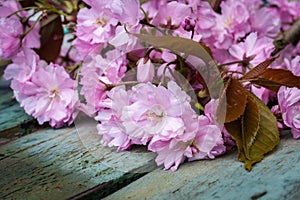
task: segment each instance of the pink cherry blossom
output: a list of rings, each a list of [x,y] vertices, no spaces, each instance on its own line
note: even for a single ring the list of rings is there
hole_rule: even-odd
[[[124,107],[121,119],[125,128],[127,133],[133,138],[140,139],[145,144],[155,135],[160,135],[168,137],[174,137],[183,134],[184,130],[184,122],[182,119],[183,112],[190,112],[185,109],[187,103],[189,106],[189,98],[186,94],[182,97],[175,93],[179,87],[173,82],[168,82],[168,89],[162,86],[155,86],[150,83],[145,84],[143,83],[137,85],[132,88],[132,92],[129,100],[134,103]]]
[[[7,17],[14,12],[20,9],[21,7],[21,6],[18,1],[13,0],[9,0],[5,1],[1,0],[0,3],[0,18],[5,18]],[[24,17],[26,14],[26,12],[21,12],[18,14],[22,17]],[[16,19],[17,19],[17,16],[11,16]]]
[[[282,115],[282,118],[285,125],[291,128],[291,131],[295,139],[300,138],[300,90],[297,88],[288,88],[284,86],[281,86],[277,94],[278,100],[278,101]]]
[[[155,160],[158,166],[163,164],[165,169],[171,169],[172,171],[176,171],[180,164],[184,162],[184,160],[188,158],[189,161],[204,159],[212,159],[219,155],[223,154],[226,150],[222,136],[221,130],[217,125],[211,124],[210,120],[206,116],[202,115],[197,118],[190,120],[186,123],[187,128],[185,133],[177,136],[173,138],[169,138],[159,135],[154,136],[149,145],[148,144],[148,149],[154,152],[157,152],[158,155]]]
[[[272,42],[273,40],[269,38],[265,37],[258,37],[258,33],[252,33],[247,36],[247,37],[244,42],[242,42],[232,45],[230,49],[229,48],[229,53],[237,60],[241,60],[250,59],[250,65],[251,63],[253,67],[257,65],[265,60],[270,57],[270,54],[273,49]]]
[[[160,5],[157,14],[153,20],[152,23],[157,26],[159,27],[175,29],[179,27],[184,20],[185,17],[190,15],[191,14],[191,10],[189,6],[183,3],[175,2],[177,1],[173,1],[166,4]]]
[[[23,27],[20,21],[16,19],[10,18],[0,18],[0,30],[1,28],[0,37],[0,58],[7,59],[8,59],[15,55],[19,49],[21,45],[20,42],[20,36],[23,32]]]
[[[286,68],[292,72],[295,76],[300,76],[300,55],[298,56],[297,56],[291,60],[287,60],[289,59],[285,58],[284,61],[286,65]]]
[[[148,59],[148,61],[143,58],[142,58],[138,61],[137,66],[137,81],[146,83],[147,82],[152,82],[153,78],[154,78],[155,74],[154,64],[153,63],[152,64],[150,59]]]
[[[12,64],[10,64],[6,67],[4,75],[5,80],[6,79],[12,79],[16,80],[20,82],[24,82],[30,79],[35,72],[37,71],[40,66],[44,66],[48,65],[43,61],[40,61],[39,57],[33,50],[25,48],[16,55],[12,60]]]
[[[82,8],[79,12],[77,18],[76,36],[81,40],[82,40],[92,45],[101,43],[105,43],[106,41],[114,36],[115,32],[115,26],[117,25],[118,21],[112,13],[108,10],[101,7],[97,8],[98,7],[94,7],[89,9],[87,8]]]
[[[87,114],[92,115],[101,108],[100,104],[103,99],[105,99],[106,95],[105,88],[106,84],[115,84],[120,82],[122,77],[125,75],[127,61],[125,59],[125,55],[120,54],[120,52],[116,51],[111,51],[106,54],[106,60],[100,55],[88,57],[83,64],[81,71],[81,76],[80,83],[82,86],[80,93],[84,96],[86,100],[86,104],[87,108],[86,107]]]
[[[209,119],[205,116],[199,116],[199,125],[197,131],[196,137],[194,138],[193,143],[194,148],[198,151],[194,151],[194,153],[193,157],[189,158],[190,161],[194,160],[205,159],[209,158],[210,159],[214,159],[216,155],[217,156],[223,154],[226,150],[222,136],[222,133],[220,128],[216,125],[211,123]]]
[[[79,59],[83,60],[88,56],[95,55],[99,54],[104,47],[104,44],[90,44],[89,42],[79,39],[81,38],[76,38],[72,43],[72,44],[76,49],[79,55]]]
[[[126,91],[124,86],[117,86],[107,93],[107,98],[101,102],[101,108],[98,113],[95,119],[101,123],[97,125],[98,134],[102,136],[101,141],[103,145],[111,147],[114,146],[118,147],[119,151],[125,150],[129,148],[133,142],[128,135],[124,126],[122,125],[121,118],[123,107],[129,105],[129,93]]]
[[[270,12],[270,9],[266,8],[257,9],[253,11],[250,16],[251,30],[253,32],[257,32],[258,34],[258,36],[264,36],[268,37],[273,38],[275,39],[278,35],[280,30],[281,24],[280,16],[275,12]]]
[[[292,22],[299,17],[300,17],[300,2],[296,1],[282,0],[271,0],[267,2],[271,5],[275,5],[276,6],[271,7],[277,11],[280,16],[280,18],[283,23],[283,28],[286,29],[290,26],[286,25]]]
[[[21,8],[20,4],[15,1],[4,1],[0,6],[0,30],[1,28],[0,37],[0,58],[5,59],[10,59],[17,54],[21,47],[34,48],[40,48],[40,38],[39,31],[40,29],[39,24],[36,24],[30,32],[23,36],[22,35],[24,31],[23,29],[27,30],[34,24],[30,18],[28,23],[25,27],[17,16],[13,15],[8,18],[6,17],[15,11],[19,10]],[[18,13],[20,17],[25,17],[29,14],[26,11]]]
[[[75,107],[78,98],[77,96],[77,92],[75,89],[77,86],[76,81],[72,80],[69,75],[65,71],[63,67],[54,64],[50,64],[45,68],[40,68],[32,74],[31,79],[21,83],[14,79],[12,83],[12,88],[18,92],[18,100],[27,113],[31,115],[36,118],[40,124],[47,122],[54,127],[60,127],[67,123],[71,124],[76,116]]]
[[[222,14],[216,14],[216,26],[212,29],[215,42],[214,41],[214,46],[221,49],[227,49],[236,41],[240,38],[244,37],[250,30],[250,26],[249,21],[250,15],[247,9],[246,5],[239,1],[230,0],[228,1],[223,1],[221,4]]]
[[[138,38],[132,34],[137,33],[139,33],[142,27],[141,25],[137,25],[135,26],[130,26],[126,28],[128,30],[125,30],[124,26],[117,26],[115,32],[115,36],[108,42],[112,45],[117,49],[125,53],[130,52],[137,49],[141,49],[142,47],[142,46],[139,42]],[[130,33],[127,32],[129,31]]]
[[[191,132],[184,134],[171,139],[165,139],[167,138],[157,136],[153,138],[148,146],[149,150],[157,153],[158,154],[155,160],[158,166],[159,165],[164,165],[164,169],[171,169],[171,171],[176,171],[181,163],[183,163],[187,157],[191,157],[194,149],[190,146],[192,143],[195,136],[195,132]]]

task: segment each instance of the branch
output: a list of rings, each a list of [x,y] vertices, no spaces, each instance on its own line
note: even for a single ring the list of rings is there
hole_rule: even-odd
[[[289,44],[297,45],[300,39],[300,18],[298,18],[291,26],[291,27],[280,35],[273,43],[275,47],[275,50],[270,54],[273,56],[275,55],[282,50]]]

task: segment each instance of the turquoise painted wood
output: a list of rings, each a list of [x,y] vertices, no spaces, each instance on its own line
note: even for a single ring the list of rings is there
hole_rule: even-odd
[[[153,170],[153,161],[154,155],[137,149],[130,152],[117,153],[113,148],[95,147],[95,152],[102,152],[105,157],[95,157],[83,144],[81,137],[94,137],[95,141],[100,139],[95,133],[96,129],[92,124],[83,127],[75,128],[65,128],[57,130],[49,129],[41,130],[25,136],[6,145],[0,146],[0,172],[1,176],[0,183],[0,199],[64,199],[71,198],[76,199],[101,198],[111,193],[142,176],[148,171]],[[113,168],[116,162],[121,163],[126,166],[126,170],[121,170]],[[137,151],[140,158],[138,162],[132,162],[132,155]],[[148,169],[139,173],[135,173],[142,169]]]
[[[211,161],[200,161],[184,164],[176,172],[166,171],[157,168],[153,162],[155,154],[148,152],[143,148],[135,148],[131,151],[118,153],[112,148],[103,147],[100,143],[100,138],[96,133],[95,122],[79,117],[75,123],[77,127],[65,128],[56,130],[48,128],[37,131],[29,135],[24,136],[24,130],[28,131],[30,126],[35,121],[25,113],[15,100],[11,99],[12,92],[1,94],[0,105],[0,137],[17,137],[22,135],[23,137],[4,145],[0,146],[0,199],[98,199],[102,198],[109,199],[249,199],[300,199],[300,140],[293,140],[288,132],[284,134],[278,147],[261,162],[254,166],[250,173],[243,169],[243,164],[237,160],[237,152],[233,151],[224,156]]]
[[[178,200],[187,199],[230,199],[234,200],[239,199],[259,199],[263,200],[300,199],[300,141],[291,139],[290,134],[286,134],[282,139],[278,147],[261,162],[254,166],[253,170],[249,172],[243,169],[243,164],[237,161],[237,152],[235,151],[217,159],[210,161],[198,161],[182,165],[178,171],[174,172],[158,169],[148,174],[111,195],[106,198],[107,200],[120,199],[128,199],[132,200],[139,199],[163,200],[178,199]]]
[[[26,114],[17,101],[11,97],[13,97],[13,93],[11,91],[7,91],[5,92],[1,91],[0,106],[0,144],[4,142],[1,141],[9,141],[16,138],[28,133],[32,132],[37,125],[36,121],[30,116]]]

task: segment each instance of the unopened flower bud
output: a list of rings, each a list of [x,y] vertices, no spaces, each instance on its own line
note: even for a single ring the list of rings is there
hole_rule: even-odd
[[[196,20],[190,17],[186,17],[183,22],[182,26],[184,29],[185,30],[189,32],[190,31],[194,30],[194,29],[196,25]]]

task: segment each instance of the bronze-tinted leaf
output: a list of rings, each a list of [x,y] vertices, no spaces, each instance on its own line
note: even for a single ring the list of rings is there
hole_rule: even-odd
[[[228,123],[223,124],[228,132],[236,142],[238,149],[238,157],[240,161],[244,162],[245,160],[245,154],[243,146],[242,133],[242,126],[241,117],[236,120]]]
[[[251,159],[251,155],[249,153],[252,146],[254,142],[258,132],[260,119],[260,111],[257,104],[256,100],[250,95],[248,95],[245,111],[241,119],[242,130],[243,146],[245,154],[246,155],[247,159]]]
[[[142,41],[147,43],[156,47],[165,48],[170,50],[176,53],[180,53],[180,52],[184,53],[188,55],[192,55],[202,59],[205,63],[208,63],[212,61],[212,58],[207,50],[208,46],[202,46],[201,44],[189,39],[178,37],[171,36],[167,35],[162,36],[158,36],[147,34],[133,34],[137,37]]]
[[[279,57],[273,57],[273,58],[266,60],[263,62],[259,64],[253,68],[242,77],[240,78],[243,79],[252,79],[257,77],[264,72],[271,63]]]
[[[237,119],[244,113],[247,101],[247,92],[246,90],[237,79],[229,78],[224,89],[223,93],[220,98],[218,107],[217,112],[217,119],[221,119],[225,112],[226,112],[225,123],[231,122],[236,120]],[[225,107],[224,105],[225,103],[226,105]],[[226,107],[226,111],[224,108]]]
[[[279,140],[279,134],[276,117],[272,113],[268,107],[259,99],[256,96],[249,92],[248,99],[246,107],[245,112],[241,117],[234,121],[229,123],[225,123],[225,128],[235,140],[237,143],[239,154],[239,160],[245,162],[245,168],[250,171],[252,169],[252,165],[262,160],[265,154],[269,152],[278,144]]]
[[[283,69],[266,69],[265,71],[256,78],[248,80],[249,81],[252,83],[265,87],[274,91],[277,92],[281,85],[282,86],[283,85],[289,87],[296,87],[300,88],[300,77],[293,75],[291,71]]]
[[[55,61],[58,57],[60,53],[61,46],[63,41],[63,31],[61,19],[59,15],[55,14],[50,14],[47,19],[42,21],[41,24],[41,28],[40,32],[41,36],[41,48],[37,50],[37,52],[40,56],[40,57],[48,62],[55,62]]]
[[[258,106],[260,113],[259,128],[256,136],[254,141],[249,149],[249,153],[250,157],[246,160],[245,161],[245,168],[250,171],[252,169],[252,165],[262,160],[265,154],[269,152],[274,149],[274,148],[279,142],[279,133],[277,121],[276,117],[273,114],[267,106],[259,99],[254,95],[250,94],[256,102]]]

